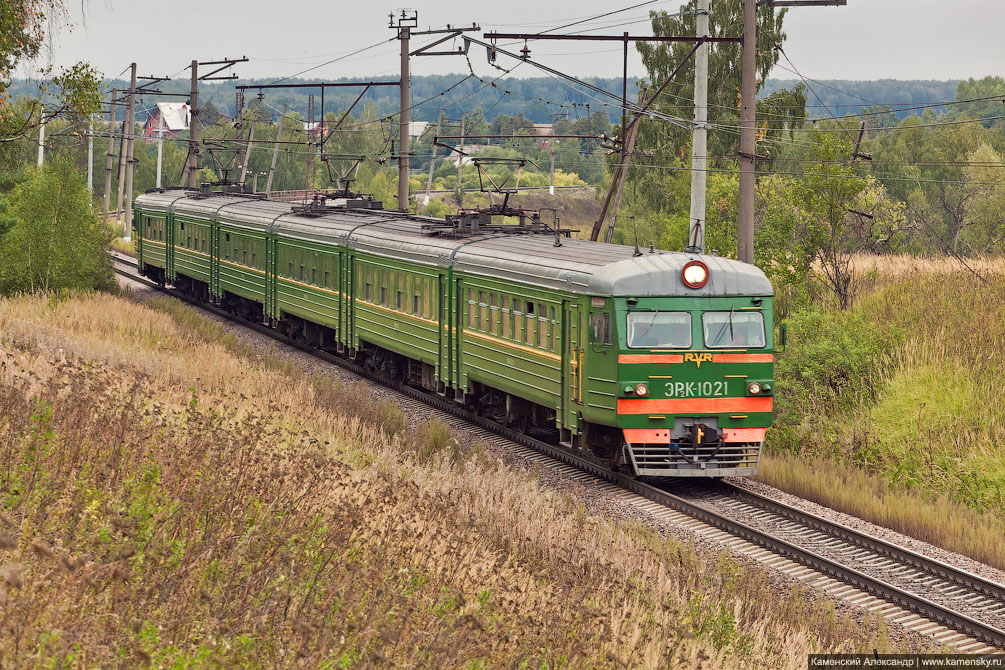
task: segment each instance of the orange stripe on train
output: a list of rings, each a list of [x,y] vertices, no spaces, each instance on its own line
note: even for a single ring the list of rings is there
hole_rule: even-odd
[[[683,363],[683,355],[679,354],[619,354],[618,358],[618,362],[623,364],[628,363]]]
[[[618,399],[617,404],[617,414],[641,414],[664,413],[678,414],[687,413],[711,414],[733,412],[772,412],[772,397],[739,397],[735,398],[696,398],[674,399]]]
[[[712,362],[721,363],[769,363],[774,361],[773,354],[742,354],[718,353],[713,355]]]

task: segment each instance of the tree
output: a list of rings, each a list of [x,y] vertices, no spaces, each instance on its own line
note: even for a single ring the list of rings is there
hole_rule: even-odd
[[[38,56],[45,44],[47,25],[59,25],[65,17],[64,0],[5,0],[0,6],[0,163],[4,172],[11,171],[11,160],[20,153],[15,144],[43,123],[60,116],[67,116],[79,126],[101,107],[100,75],[83,61],[54,73],[50,67],[42,70],[37,99],[24,110],[11,105],[7,93],[14,68],[24,61],[30,61]],[[47,95],[54,95],[56,103],[43,106],[40,100]]]
[[[640,126],[637,144],[651,149],[659,146],[661,153],[678,153],[680,148],[689,146],[693,113],[694,60],[692,56],[685,64],[678,75],[667,87],[654,106],[658,111],[684,121],[684,128],[663,121],[645,122]],[[741,44],[728,43],[709,43],[708,108],[715,125],[736,126],[739,120],[741,67]],[[786,38],[782,28],[786,10],[764,7],[757,9],[757,91],[761,88],[768,74],[780,57],[774,46],[782,44]],[[649,75],[649,86],[654,88],[663,84],[694,46],[689,43],[658,43],[638,42],[637,47]],[[696,35],[696,1],[690,0],[679,14],[672,15],[664,11],[650,13],[654,36],[679,36]],[[710,32],[713,37],[737,37],[743,24],[742,0],[717,0],[711,5]],[[709,155],[735,155],[738,149],[738,134],[721,132],[709,134]]]
[[[957,105],[953,111],[953,115],[962,118],[971,118],[980,117],[986,120],[981,123],[986,128],[1005,128],[1005,122],[1000,118],[1002,114],[1002,99],[1005,95],[1005,78],[998,76],[987,76],[979,80],[971,78],[958,84],[955,99],[957,101],[975,101]]]
[[[107,289],[113,285],[111,262],[107,253],[112,235],[99,221],[83,179],[67,155],[57,155],[53,160],[38,168],[31,169],[26,180],[16,186],[7,197],[7,212],[17,221],[0,242],[0,292],[7,294],[19,291],[47,291],[78,289]]]

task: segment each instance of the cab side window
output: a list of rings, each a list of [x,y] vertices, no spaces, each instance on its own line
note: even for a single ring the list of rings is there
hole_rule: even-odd
[[[595,344],[609,346],[613,344],[612,327],[611,329],[612,320],[609,312],[590,312],[590,327],[589,331],[590,337],[590,341]]]

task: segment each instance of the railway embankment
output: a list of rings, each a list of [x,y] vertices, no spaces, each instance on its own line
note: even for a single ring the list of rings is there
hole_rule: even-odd
[[[592,513],[580,499],[542,486],[535,475],[505,467],[487,451],[460,449],[442,424],[415,421],[359,389],[310,374],[250,347],[187,308],[158,311],[124,298],[96,294],[63,300],[24,296],[0,301],[0,481],[4,498],[0,532],[0,602],[5,614],[0,656],[5,667],[31,657],[40,663],[86,659],[91,664],[292,666],[325,662],[363,667],[631,667],[803,667],[809,651],[882,651],[893,647],[881,623],[855,620],[800,592],[782,593],[765,574],[631,522]]]
[[[850,311],[819,309],[795,314],[789,321],[790,349],[777,357],[777,420],[767,437],[769,448],[759,478],[786,491],[1005,570],[1005,413],[999,381],[1005,370],[1000,348],[1005,340],[1005,264],[1000,260],[929,260],[907,257],[858,258],[859,295]]]

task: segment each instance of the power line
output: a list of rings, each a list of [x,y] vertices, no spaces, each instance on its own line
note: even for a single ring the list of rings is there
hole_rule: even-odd
[[[354,55],[367,51],[383,44],[398,39],[396,37],[385,40],[382,40],[363,48],[350,52],[347,54],[330,60],[318,65],[313,66],[297,73],[284,77],[270,83],[277,84],[287,80],[304,74],[339,61]]]

